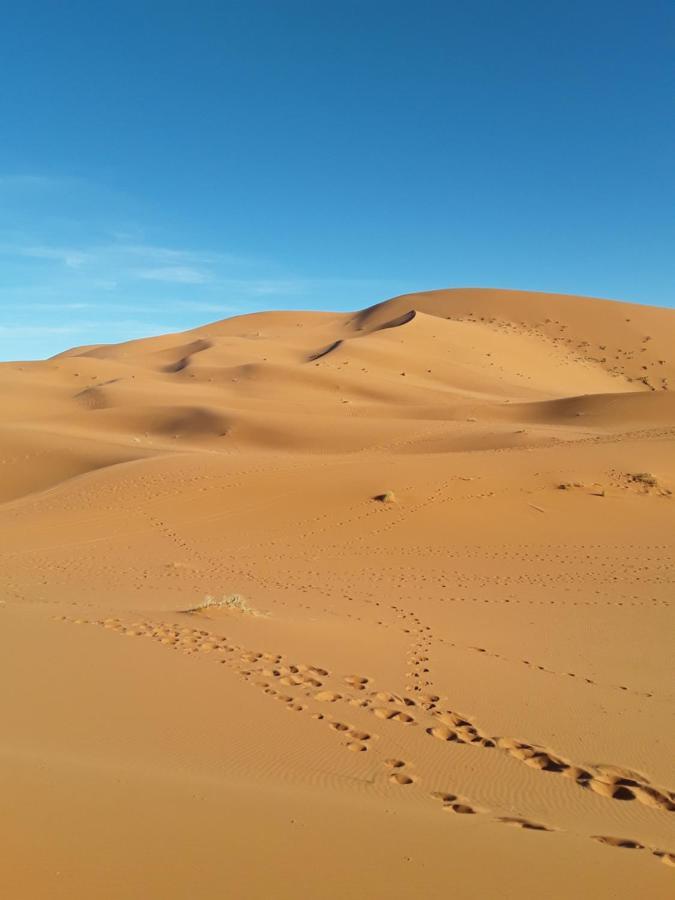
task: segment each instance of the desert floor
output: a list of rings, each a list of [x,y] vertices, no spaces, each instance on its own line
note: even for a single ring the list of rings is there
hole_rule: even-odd
[[[608,301],[502,291],[456,290],[404,296],[355,314],[265,313],[225,320],[179,335],[72,350],[46,361],[0,365],[0,670],[2,837],[0,893],[11,900],[194,900],[198,898],[520,898],[666,898],[675,890],[673,598],[675,526],[675,312]]]

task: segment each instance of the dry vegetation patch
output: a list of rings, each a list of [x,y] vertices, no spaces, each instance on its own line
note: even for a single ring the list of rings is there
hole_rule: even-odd
[[[183,611],[187,613],[197,613],[205,611],[219,609],[230,610],[254,616],[260,616],[265,615],[253,607],[243,595],[237,594],[230,594],[218,598],[211,595],[206,595],[202,601],[189,609]]]

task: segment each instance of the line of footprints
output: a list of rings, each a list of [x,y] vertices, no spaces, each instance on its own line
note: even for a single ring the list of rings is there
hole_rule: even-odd
[[[372,689],[371,678],[351,674],[343,679],[346,689],[332,690],[325,682],[332,677],[327,669],[313,665],[288,663],[281,655],[250,650],[203,629],[170,623],[137,622],[125,623],[118,618],[95,620],[57,616],[62,621],[100,626],[127,636],[151,638],[172,649],[187,654],[210,654],[292,711],[303,712],[309,707],[290,691],[300,689],[301,696],[320,704],[344,703],[365,709],[375,717],[405,726],[426,725],[425,732],[433,739],[500,751],[530,767],[549,773],[557,773],[569,779],[580,788],[613,800],[639,802],[661,811],[675,812],[675,793],[651,785],[645,776],[617,766],[607,765],[583,766],[573,764],[547,749],[515,739],[485,735],[469,718],[455,711],[439,708],[440,696],[422,690],[419,681],[408,687],[415,692],[415,697]],[[373,735],[336,719],[328,713],[314,712],[312,718],[326,723],[331,730],[344,737],[346,749],[360,753],[369,751]],[[592,839],[610,846],[649,852],[666,864],[675,867],[675,853],[650,847],[632,839],[598,835]],[[486,812],[455,793],[435,791],[430,795],[444,810],[461,815],[472,815]],[[389,782],[399,787],[420,782],[406,761],[387,757],[383,763]],[[497,820],[505,824],[538,831],[558,830],[517,816],[500,816]],[[423,637],[412,651],[425,648]]]
[[[433,640],[442,645],[483,654],[487,656],[507,663],[524,665],[545,674],[575,678],[587,685],[602,687],[608,689],[625,692],[648,699],[654,698],[653,692],[637,690],[624,685],[602,684],[582,675],[572,672],[564,672],[551,669],[530,660],[510,658],[482,647],[456,643],[450,640],[436,635]],[[390,607],[394,612],[396,617],[402,624],[402,633],[414,635],[421,635],[413,649],[418,651],[422,649],[428,650],[431,645],[430,633],[432,628],[423,624],[416,614],[396,605]],[[409,661],[419,663],[423,661],[428,662],[428,657],[414,659],[414,653]],[[420,672],[411,675],[417,679],[429,672],[426,668]],[[422,683],[431,684],[428,680]]]

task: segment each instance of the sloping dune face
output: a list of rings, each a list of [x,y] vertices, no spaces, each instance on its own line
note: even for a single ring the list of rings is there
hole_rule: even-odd
[[[397,297],[351,316],[316,313],[260,313],[217,322],[187,333],[68,351],[46,362],[3,365],[0,371],[3,446],[14,454],[4,459],[6,477],[2,495],[5,500],[62,481],[63,477],[146,455],[204,449],[228,452],[242,447],[330,453],[364,450],[406,438],[423,422],[465,422],[468,414],[477,419],[475,448],[489,441],[498,446],[514,421],[584,429],[582,401],[551,403],[591,395],[594,424],[621,427],[624,411],[645,420],[672,421],[671,400],[631,399],[616,416],[612,395],[665,393],[675,375],[675,327],[671,311],[576,297],[483,290],[448,290]],[[436,425],[440,442],[451,448],[458,429]],[[39,448],[41,465],[34,465],[28,447]],[[61,452],[64,439],[74,449],[70,461]],[[474,442],[470,434],[461,444],[469,448]]]
[[[41,362],[0,363],[0,680],[15,687],[3,702],[3,799],[9,815],[0,881],[3,896],[27,898],[345,898],[475,897],[622,898],[671,896],[675,863],[675,773],[672,768],[675,480],[675,311],[554,294],[466,289],[404,295],[355,313],[268,312],[222,320],[181,334],[73,349]]]

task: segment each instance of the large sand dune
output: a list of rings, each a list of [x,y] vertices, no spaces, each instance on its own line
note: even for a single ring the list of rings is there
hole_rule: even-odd
[[[586,298],[488,290],[451,290],[401,296],[354,314],[271,312],[226,319],[182,334],[70,350],[46,361],[0,364],[0,509],[3,855],[0,890],[13,900],[253,898],[666,898],[675,885],[675,772],[673,768],[673,561],[675,522],[675,311]],[[203,603],[236,594],[246,601]]]

